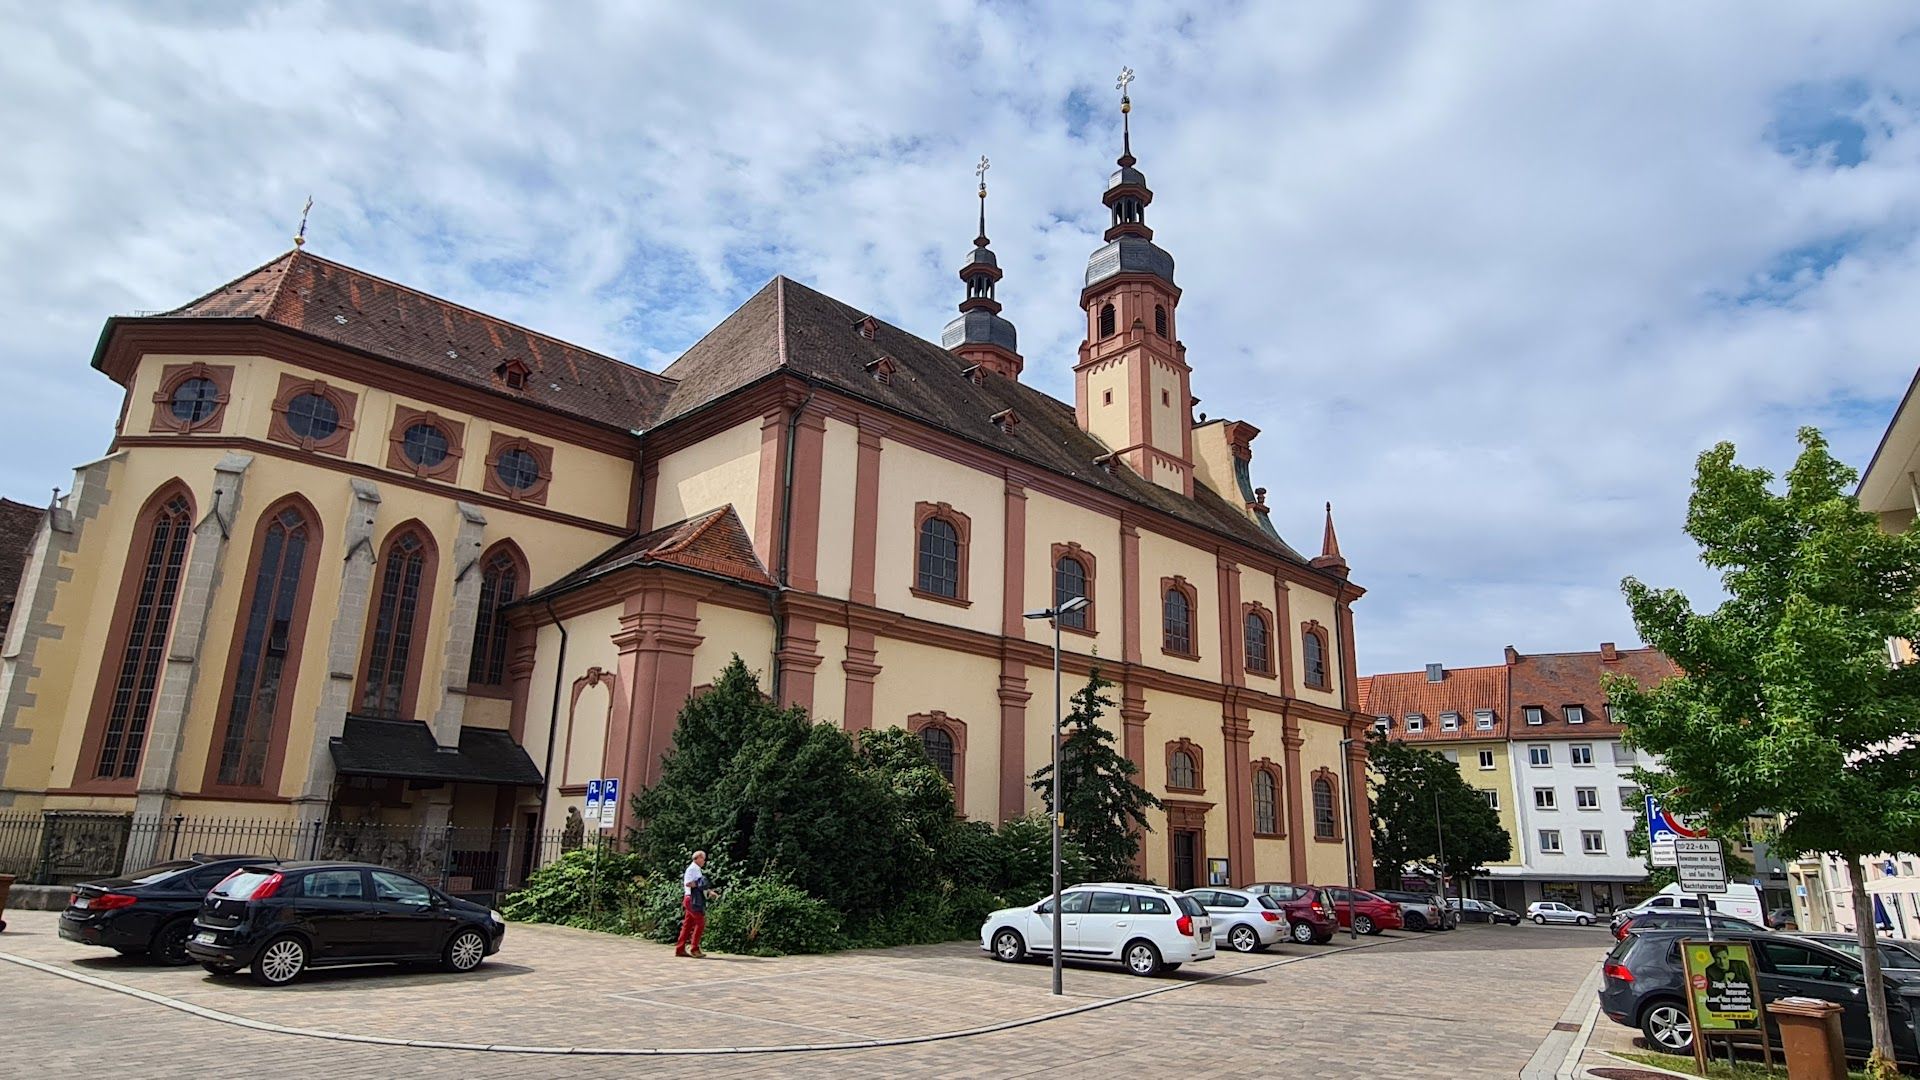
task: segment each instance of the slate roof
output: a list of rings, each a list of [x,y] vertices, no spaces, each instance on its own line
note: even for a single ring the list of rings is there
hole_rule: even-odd
[[[1371,675],[1359,679],[1359,710],[1369,715],[1391,717],[1390,737],[1396,741],[1433,742],[1507,738],[1508,672],[1504,665],[1491,666],[1444,669],[1441,682],[1430,682],[1425,671]],[[1440,718],[1445,712],[1457,712],[1461,718],[1459,731],[1443,731]],[[1494,727],[1490,730],[1476,729],[1475,711],[1492,710]],[[1424,730],[1417,732],[1406,731],[1405,716],[1416,713],[1424,716]]]
[[[963,375],[966,365],[944,348],[881,321],[872,340],[861,337],[857,325],[866,313],[784,277],[776,277],[662,373],[677,384],[657,424],[664,424],[783,369],[913,418],[1009,456],[1303,565],[1305,558],[1218,495],[1197,482],[1192,500],[1142,478],[1120,463],[1106,469],[1094,463],[1111,449],[1078,427],[1073,408],[1017,380],[987,373],[978,384]],[[884,355],[897,365],[887,383],[874,378],[867,366]],[[1020,419],[1014,434],[1006,434],[990,418],[1011,408]]]
[[[259,319],[426,372],[624,431],[640,426],[662,405],[672,386],[654,373],[306,252],[298,248],[159,318],[224,318]],[[524,390],[508,389],[495,369],[516,359],[531,369]]]
[[[0,633],[4,633],[14,605],[19,583],[46,510],[0,497]]]
[[[624,540],[576,570],[522,599],[521,603],[535,602],[546,596],[561,593],[618,570],[644,565],[663,565],[703,571],[760,587],[771,587],[776,583],[757,558],[751,539],[731,504]]]
[[[427,723],[417,720],[388,720],[350,714],[346,717],[342,735],[333,737],[328,746],[339,774],[506,785],[540,786],[544,783],[538,768],[507,730],[461,727],[457,750],[440,750]]]

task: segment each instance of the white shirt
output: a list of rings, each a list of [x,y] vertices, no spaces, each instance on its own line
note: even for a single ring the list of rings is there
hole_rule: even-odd
[[[701,866],[696,863],[690,863],[683,874],[683,894],[690,894],[692,885],[703,876],[704,872]]]

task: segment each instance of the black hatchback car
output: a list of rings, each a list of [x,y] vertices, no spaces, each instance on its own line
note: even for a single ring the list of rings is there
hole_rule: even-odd
[[[1629,932],[1605,959],[1599,1000],[1602,1011],[1616,1023],[1640,1028],[1650,1048],[1682,1055],[1692,1051],[1693,1032],[1688,1017],[1679,942],[1704,937],[1698,930],[1649,930]],[[1716,919],[1715,940],[1750,941],[1754,953],[1762,1004],[1793,996],[1814,998],[1842,1005],[1841,1026],[1847,1056],[1864,1059],[1872,1047],[1862,968],[1855,959],[1800,937],[1772,932],[1721,933]],[[1920,1060],[1913,1019],[1920,1010],[1920,984],[1902,977],[1914,973],[1887,971],[1887,998],[1897,1058],[1903,1063]]]
[[[191,859],[162,862],[119,877],[75,885],[59,921],[59,936],[82,944],[112,948],[124,955],[144,955],[166,965],[191,963],[185,947],[206,894],[239,867],[260,861],[258,856],[195,856]]]
[[[437,962],[456,972],[471,971],[500,948],[506,928],[502,915],[483,906],[447,895],[402,872],[379,866],[336,862],[255,863],[238,869],[208,893],[185,948],[189,956],[215,975],[228,975],[246,967],[261,985],[286,985],[310,967],[379,963]]]

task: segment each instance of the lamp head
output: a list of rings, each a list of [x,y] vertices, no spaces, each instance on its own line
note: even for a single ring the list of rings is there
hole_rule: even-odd
[[[1058,612],[1062,614],[1081,610],[1087,607],[1089,602],[1085,596],[1077,596],[1059,605]]]

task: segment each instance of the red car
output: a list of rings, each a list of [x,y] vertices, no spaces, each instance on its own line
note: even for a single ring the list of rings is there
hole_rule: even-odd
[[[1268,895],[1281,905],[1288,923],[1288,934],[1298,944],[1326,944],[1339,927],[1333,915],[1333,902],[1331,897],[1316,886],[1270,882],[1248,885],[1247,891]]]
[[[1350,926],[1359,933],[1371,935],[1386,929],[1400,929],[1403,925],[1400,907],[1395,903],[1365,890],[1350,890],[1343,886],[1323,886],[1322,890],[1331,896],[1336,917],[1341,928]]]

